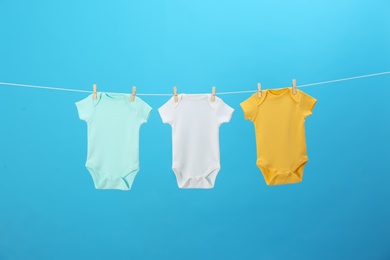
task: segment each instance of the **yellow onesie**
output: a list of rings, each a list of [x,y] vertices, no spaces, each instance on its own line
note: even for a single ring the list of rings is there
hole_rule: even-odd
[[[245,119],[253,121],[255,129],[257,152],[257,165],[260,169],[268,186],[273,185],[297,183],[302,181],[304,167],[308,159],[306,149],[305,130],[304,126],[305,118],[311,115],[313,108],[317,100],[298,89],[294,95],[291,88],[281,88],[283,89],[263,90],[260,99],[256,93],[240,104],[243,110]]]

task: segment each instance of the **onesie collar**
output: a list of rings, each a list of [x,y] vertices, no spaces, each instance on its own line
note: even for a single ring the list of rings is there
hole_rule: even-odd
[[[135,98],[134,102],[131,102],[130,99],[130,95],[126,94],[110,93],[100,92],[102,93],[98,93],[98,96],[96,100],[93,100],[95,106],[103,99],[107,100],[109,102],[125,102],[127,105],[132,106],[132,104],[138,102],[139,97],[135,97]]]
[[[217,102],[219,102],[219,98],[217,97],[216,97],[214,102],[211,102],[211,94],[187,94],[183,93],[178,95],[178,100],[179,101],[175,102],[172,96],[172,102],[174,103],[174,107],[176,107],[181,103],[183,99],[185,99],[193,101],[200,101],[206,99],[207,99],[207,102],[213,110],[214,108],[215,110]]]
[[[260,99],[257,94],[258,93],[255,93],[253,94],[257,103],[258,107],[259,106],[264,102],[264,100],[272,98],[277,98],[285,95],[289,95],[295,102],[299,102],[300,96],[300,92],[298,89],[296,95],[292,94],[292,88],[290,87],[285,87],[287,88],[271,89],[263,90],[262,92],[262,96]]]

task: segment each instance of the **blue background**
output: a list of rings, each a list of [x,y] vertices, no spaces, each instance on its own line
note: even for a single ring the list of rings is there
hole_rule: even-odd
[[[92,179],[85,167],[87,133],[85,122],[79,120],[74,103],[88,94],[1,86],[0,99],[0,259],[34,259],[347,259],[390,259],[390,107],[390,74],[340,83],[302,88],[305,92],[318,99],[313,115],[306,120],[307,139],[309,159],[302,184],[268,187],[256,165],[254,130],[251,122],[245,121],[239,104],[251,94],[221,95],[224,101],[235,109],[232,120],[220,128],[221,168],[214,190],[182,190],[178,188],[171,167],[171,127],[161,123],[157,110],[170,97],[142,97],[153,109],[149,122],[141,127],[140,154],[141,169],[130,192],[94,190]],[[138,93],[171,93],[175,84],[182,93],[209,93],[214,84],[219,92],[255,89],[258,81],[266,88],[287,87],[295,77],[298,85],[390,70],[390,1],[380,1],[248,1],[181,1],[175,0],[157,1],[21,1],[1,0],[0,5],[0,81],[89,90],[97,82],[99,91],[131,92],[131,85],[138,85]]]

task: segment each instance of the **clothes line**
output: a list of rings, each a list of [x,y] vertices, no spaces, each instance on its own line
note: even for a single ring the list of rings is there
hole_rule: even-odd
[[[298,88],[321,85],[339,82],[352,80],[364,78],[373,77],[383,75],[390,74],[390,70],[386,72],[383,72],[363,75],[357,76],[338,79],[318,82],[300,85],[295,86]],[[22,87],[29,88],[42,89],[73,92],[88,93],[93,93],[89,90],[84,90],[65,88],[51,87],[47,86],[43,86],[24,84],[4,82],[0,82],[0,85],[3,85],[13,87]],[[216,92],[216,94],[221,95],[238,94],[249,93],[253,93],[258,91],[256,90],[243,90],[245,91],[222,92]],[[148,93],[138,93],[135,95],[142,96],[172,96],[172,94],[158,93],[146,94]],[[127,94],[129,93],[107,92],[105,93],[120,94]]]

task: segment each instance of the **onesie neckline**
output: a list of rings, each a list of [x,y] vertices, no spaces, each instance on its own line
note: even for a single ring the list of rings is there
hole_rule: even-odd
[[[298,102],[299,100],[299,90],[297,90],[297,92],[294,96],[292,93],[292,88],[286,87],[285,88],[273,89],[268,89],[263,91],[263,93],[262,97],[259,98],[257,93],[254,93],[253,96],[255,99],[258,106],[259,106],[267,99],[277,99],[283,97],[287,95],[291,97],[295,102]]]
[[[180,96],[180,100],[184,100],[183,99],[196,102],[198,101],[202,101],[206,99],[207,102],[212,109],[214,109],[214,107],[211,101],[211,94],[187,94],[183,93],[178,96]]]
[[[278,89],[270,89],[266,90],[267,92],[267,96],[269,96],[271,98],[275,98],[283,96],[286,94],[290,94],[290,88],[282,88]]]
[[[102,93],[102,95],[105,99],[113,101],[122,101],[125,97],[126,99],[126,95],[122,94],[118,94],[106,93]]]
[[[203,100],[205,98],[210,96],[207,94],[184,94],[183,92],[182,96],[187,99],[195,101],[199,100]]]
[[[97,102],[94,104],[96,105],[103,100],[105,101],[103,102],[110,102],[116,103],[118,104],[123,102],[129,106],[132,107],[132,104],[138,99],[136,96],[134,102],[131,102],[130,99],[129,95],[125,94],[115,93],[108,93],[102,92],[100,93],[99,93]]]

